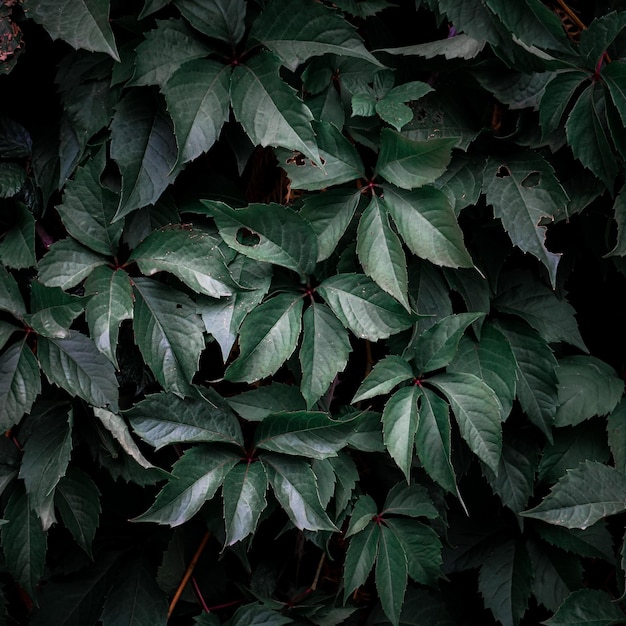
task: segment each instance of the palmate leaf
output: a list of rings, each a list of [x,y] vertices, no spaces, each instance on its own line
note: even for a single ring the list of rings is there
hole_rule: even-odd
[[[374,341],[386,338],[393,334],[410,327],[413,321],[413,316],[406,312],[402,306],[382,290],[368,276],[356,274],[338,274],[323,281],[317,290],[342,323],[358,337]]]
[[[134,320],[135,340],[146,362],[157,379],[166,391],[170,391],[183,397],[197,369],[200,355],[204,347],[203,326],[190,298],[180,291],[147,278],[138,278],[133,280],[135,297]]]
[[[280,505],[284,509],[292,523],[301,530],[321,531],[326,530],[338,530],[321,504],[319,494],[316,477],[308,461],[302,458],[297,458],[265,452],[261,458],[266,470],[271,487]]]
[[[354,425],[351,420],[345,421],[334,420],[328,414],[317,411],[291,411],[293,412],[277,413],[267,416],[258,427],[255,433],[254,443],[255,447],[275,452],[317,459],[323,459],[336,456],[338,451],[346,445],[349,434],[353,431]]]
[[[449,198],[440,190],[429,187],[408,192],[386,186],[384,190],[385,203],[402,238],[412,253],[437,265],[456,268],[460,267],[473,268],[473,263],[463,241],[463,234],[458,224]]]
[[[341,323],[326,305],[313,302],[303,315],[303,333],[299,356],[302,372],[301,390],[308,407],[312,407],[319,398],[324,394],[339,372],[343,371],[347,363],[349,355],[352,350],[346,330]]]
[[[99,351],[103,354],[117,367],[116,349],[118,345],[119,327],[124,320],[133,319],[133,298],[131,281],[127,273],[122,269],[116,270],[106,266],[101,266],[94,269],[85,283],[85,293],[91,296],[85,308],[86,318],[91,337]]]
[[[530,253],[543,263],[548,271],[552,285],[555,284],[557,267],[560,256],[548,250],[545,244],[546,226],[541,225],[543,220],[552,219],[559,213],[565,211],[569,198],[556,178],[551,165],[536,153],[522,152],[503,158],[492,157],[488,160],[484,174],[484,189],[488,203],[492,205],[495,217],[500,219],[512,242],[524,252]]]
[[[626,477],[614,468],[595,461],[585,461],[562,477],[549,494],[539,505],[522,513],[522,515],[542,520],[561,527],[585,529],[603,518],[626,510]]]
[[[380,395],[388,393],[397,385],[414,377],[413,371],[409,363],[402,357],[395,355],[388,355],[378,362],[359,387],[352,401],[354,403]]]
[[[620,34],[626,25],[626,12],[620,11],[612,11],[606,14],[594,18],[588,26],[581,34],[578,50],[578,54],[586,61],[586,68],[590,70],[595,71],[604,54],[614,41]]]
[[[223,486],[223,506],[226,536],[225,545],[230,546],[244,539],[255,531],[261,515],[267,504],[265,496],[268,486],[267,475],[263,464],[259,462],[241,463],[235,466],[226,476]]]
[[[345,57],[353,57],[364,60],[380,67],[378,60],[368,52],[354,28],[336,12],[311,0],[273,0],[265,8],[260,17],[256,19],[250,33],[250,38],[259,41],[279,56],[284,65],[293,71],[302,63],[311,57],[326,54],[335,54]]]
[[[449,401],[458,424],[461,434],[473,452],[497,475],[502,446],[501,405],[494,391],[481,380],[472,374],[450,373],[440,373],[428,378],[428,383],[433,385],[443,393]]]
[[[184,63],[165,84],[162,90],[166,100],[168,110],[173,120],[178,147],[178,163],[188,162],[208,151],[218,138],[223,125],[228,119],[230,108],[229,103],[230,67],[208,59],[199,59]]]
[[[38,343],[38,356],[41,367],[49,381],[57,385],[72,395],[77,395],[94,406],[101,407],[109,406],[113,411],[117,410],[118,402],[118,384],[113,366],[98,350],[91,339],[76,331],[71,331],[67,338],[48,338],[40,337]]]
[[[376,172],[388,181],[401,188],[411,190],[432,183],[443,174],[451,158],[451,151],[456,143],[456,139],[433,139],[429,141],[414,141],[390,129],[383,129],[381,133],[380,151],[376,167]]]
[[[344,564],[344,603],[355,590],[366,582],[374,564],[378,551],[378,545],[381,532],[381,526],[375,522],[371,522],[363,530],[352,537],[349,543]]]
[[[0,356],[0,430],[6,431],[19,423],[25,413],[29,413],[36,398],[41,390],[41,378],[37,361],[26,341],[22,340],[11,345]]]
[[[173,527],[183,524],[196,514],[205,502],[213,497],[223,482],[227,474],[240,461],[240,453],[216,446],[198,445],[188,449],[172,467],[172,477],[159,493],[153,505],[144,513],[136,517],[131,521],[140,522],[153,522]]]
[[[89,51],[106,53],[118,62],[120,59],[109,21],[109,0],[84,0],[78,3],[68,0],[60,2],[53,0],[28,0],[24,4],[25,13],[45,28],[53,39],[62,39],[77,49],[81,48]]]
[[[378,514],[378,509],[375,502],[371,496],[367,495],[360,495],[356,501],[352,510],[348,527],[346,531],[346,537],[350,537],[362,531],[372,522],[374,517]]]
[[[381,525],[375,572],[375,584],[384,611],[394,626],[398,626],[407,584],[408,570],[406,553],[400,540],[392,530],[385,525]]]
[[[117,106],[111,125],[111,158],[117,163],[122,175],[121,195],[115,218],[119,219],[137,209],[155,203],[170,183],[174,181],[175,175],[172,171],[177,160],[178,150],[171,120],[162,109],[158,100],[147,91],[135,89],[128,91]]]
[[[408,482],[410,482],[410,473],[413,457],[414,446],[419,417],[417,403],[422,391],[418,385],[412,385],[401,388],[390,397],[385,406],[382,417],[384,443],[391,456],[403,472]]]
[[[547,626],[574,626],[580,624],[587,626],[617,626],[624,622],[624,613],[615,602],[604,590],[582,589],[573,592],[568,596],[553,617],[543,623]]]
[[[216,298],[231,295],[236,287],[225,265],[225,261],[218,246],[219,240],[200,228],[195,228],[182,225],[173,225],[152,232],[135,249],[128,260],[136,262],[143,274],[148,276],[161,271],[172,273],[194,291]]]
[[[368,206],[360,218],[357,233],[357,244],[356,251],[365,274],[374,280],[379,286],[402,304],[407,311],[411,310],[408,298],[408,279],[406,261],[401,241],[391,227],[387,208],[384,201],[373,195]]]
[[[214,442],[230,443],[239,446],[243,446],[243,436],[238,422],[234,414],[223,405],[223,401],[212,403],[211,398],[218,395],[205,390],[207,397],[193,397],[181,398],[171,393],[150,394],[124,413],[136,434],[156,449],[175,443]]]
[[[320,157],[311,123],[313,117],[309,109],[298,97],[295,91],[280,78],[279,73],[281,63],[277,57],[267,51],[254,56],[244,65],[237,66],[231,75],[231,101],[234,114],[251,140],[255,145],[280,147],[301,152],[319,167],[323,167]],[[293,15],[299,15],[298,10]]]
[[[244,34],[245,28],[246,5],[244,0],[215,0],[208,4],[198,0],[175,0],[175,4],[182,14],[190,23],[196,29],[212,38],[219,39],[234,46],[240,41]]]
[[[278,369],[292,354],[296,347],[302,324],[301,316],[303,304],[301,294],[293,293],[281,293],[268,300],[248,314],[240,329],[240,352],[238,357],[227,369],[224,376],[227,380],[253,382],[274,374]]]
[[[214,201],[203,201],[206,212],[214,217],[221,237],[228,246],[254,260],[268,262],[291,269],[303,275],[309,274],[313,271],[317,258],[317,248],[315,234],[310,225],[299,215],[288,208],[277,204],[253,204],[241,209],[233,209],[222,202]]]

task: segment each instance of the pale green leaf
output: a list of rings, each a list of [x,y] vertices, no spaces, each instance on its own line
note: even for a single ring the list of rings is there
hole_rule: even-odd
[[[222,484],[227,474],[240,461],[240,453],[213,446],[198,445],[187,450],[173,466],[171,478],[158,494],[154,503],[145,513],[134,518],[134,522],[153,522],[173,527],[181,525],[193,517],[207,500],[211,499]]]
[[[373,567],[378,551],[378,545],[381,532],[381,525],[371,522],[365,529],[358,533],[351,538],[346,554],[344,565],[344,603],[357,588],[365,584]]]
[[[428,378],[428,382],[441,391],[449,401],[458,424],[462,436],[476,455],[497,475],[502,446],[501,405],[494,391],[480,379],[472,374],[450,373],[441,373]]]
[[[562,527],[585,529],[603,518],[626,510],[626,477],[616,469],[598,462],[585,461],[576,468],[568,471],[551,490],[550,494],[537,506],[521,514],[525,516],[542,520]]]
[[[240,327],[240,350],[238,358],[226,369],[225,376],[226,380],[252,382],[273,375],[295,350],[301,329],[301,317],[303,302],[300,294],[286,292],[276,295],[249,313]]]
[[[174,3],[183,15],[195,29],[210,37],[222,40],[234,47],[240,41],[244,34],[245,28],[246,4],[244,0],[212,0],[211,4],[199,0],[175,0]]]
[[[483,49],[486,42],[483,40],[476,40],[466,34],[461,33],[448,38],[425,43],[392,48],[383,48],[378,51],[394,55],[409,56],[416,56],[429,59],[439,56],[443,56],[446,60],[450,60],[459,58],[468,60],[476,57]]]
[[[360,262],[366,275],[373,279],[379,286],[402,304],[407,311],[411,310],[407,295],[408,279],[406,261],[401,241],[391,227],[387,207],[377,196],[373,195],[369,204],[359,220],[356,251]]]
[[[201,320],[195,310],[195,306],[187,295],[180,291],[147,278],[138,278],[133,280],[135,299],[134,320],[135,340],[146,362],[165,390],[183,396],[198,367],[200,354],[205,347]]]
[[[409,190],[424,186],[433,182],[443,174],[451,158],[451,151],[456,142],[454,139],[433,139],[429,141],[414,141],[390,129],[383,129],[381,133],[380,151],[377,162],[376,171],[385,179],[401,188]]]
[[[298,97],[295,91],[280,78],[279,73],[281,63],[277,57],[267,51],[254,56],[244,65],[237,66],[232,73],[230,90],[232,106],[235,117],[255,145],[280,147],[300,152],[323,168],[311,123],[313,117],[309,109]],[[295,11],[294,16],[300,15],[300,11]]]
[[[346,330],[340,322],[326,305],[313,302],[306,310],[303,317],[303,333],[299,356],[302,372],[301,390],[308,407],[312,407],[322,395],[326,392],[338,373],[343,371],[348,361],[349,354],[352,350]]]
[[[95,253],[84,247],[75,240],[70,238],[66,238],[52,244],[48,251],[39,263],[39,280],[45,285],[51,287],[59,287],[65,290],[74,287],[90,275],[95,268],[107,264],[107,258]]]
[[[117,61],[120,60],[109,21],[109,0],[83,0],[79,2],[74,2],[70,0],[28,0],[23,4],[27,15],[45,28],[53,39],[62,39],[76,49],[80,48],[94,52],[102,52],[107,54]]]
[[[226,476],[223,487],[223,503],[226,534],[225,545],[230,546],[244,539],[255,531],[261,515],[267,504],[265,496],[268,486],[268,480],[263,464],[259,462],[241,463],[235,466]]]
[[[103,354],[117,367],[117,360],[116,355],[118,344],[119,329],[122,322],[133,318],[133,298],[130,278],[126,272],[122,269],[115,270],[104,265],[95,269],[85,282],[85,292],[91,296],[85,308],[86,320],[90,331],[90,335],[99,351]]]
[[[375,578],[376,588],[384,611],[394,626],[398,626],[407,584],[408,570],[406,553],[400,540],[392,530],[385,525],[381,525],[378,552],[375,571]]]
[[[25,413],[29,413],[34,402],[41,390],[41,379],[37,360],[24,339],[11,345],[0,355],[0,430],[6,431],[19,423]]]
[[[372,370],[359,387],[352,401],[353,404],[376,396],[388,393],[397,385],[410,379],[414,378],[413,370],[407,361],[402,357],[395,355],[388,355],[374,365]]]
[[[94,406],[103,407],[109,406],[113,411],[117,410],[118,400],[118,384],[113,366],[97,349],[93,341],[86,336],[76,331],[71,331],[67,338],[48,338],[40,337],[38,343],[38,356],[41,367],[49,380],[72,395],[77,395]]]
[[[624,623],[624,613],[606,591],[591,589],[582,589],[573,592],[568,596],[553,617],[543,623],[547,626],[617,626]]]
[[[279,56],[284,64],[292,71],[309,58],[326,54],[335,54],[344,57],[353,57],[367,61],[372,64],[382,66],[377,60],[364,46],[354,27],[338,13],[319,3],[309,0],[273,0],[266,7],[260,17],[256,20],[249,36],[259,41]]]
[[[295,526],[301,530],[321,531],[326,530],[337,531],[336,527],[322,506],[320,500],[316,477],[309,463],[305,459],[290,457],[269,453],[263,453],[262,460],[267,472],[270,484],[279,503]]]
[[[323,281],[317,290],[342,323],[358,337],[374,341],[385,338],[410,327],[413,321],[413,316],[407,313],[402,306],[382,290],[368,276],[355,274],[338,274]]]
[[[408,482],[410,482],[410,474],[413,457],[415,438],[419,417],[417,403],[422,391],[418,385],[410,385],[400,389],[391,396],[385,405],[382,417],[384,443],[389,453],[404,474]]]
[[[430,187],[408,192],[385,186],[385,203],[402,238],[412,253],[437,265],[456,268],[461,267],[473,267],[473,263],[463,241],[463,234],[457,220],[448,197],[440,190]]]

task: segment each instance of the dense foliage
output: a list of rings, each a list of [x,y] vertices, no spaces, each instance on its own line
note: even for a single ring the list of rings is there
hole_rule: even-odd
[[[0,624],[271,626],[616,624],[625,623],[626,402],[623,397],[626,224],[626,6],[619,0],[416,0],[178,0],[112,1],[6,0],[0,3],[0,424]]]

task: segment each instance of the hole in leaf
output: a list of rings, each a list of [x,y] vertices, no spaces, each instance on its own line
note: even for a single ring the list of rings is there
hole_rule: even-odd
[[[294,152],[293,156],[286,160],[286,163],[289,164],[299,166],[305,166],[306,164],[305,156],[301,152],[297,151],[298,152]]]
[[[176,305],[176,309],[182,309],[182,304],[178,303]]]
[[[260,243],[260,239],[259,235],[248,229],[243,227],[238,230],[236,234],[236,238],[237,242],[243,245],[252,247],[257,245]]]
[[[509,177],[511,174],[510,170],[505,166],[503,165],[498,168],[497,174],[496,172],[496,177],[501,178]]]
[[[536,171],[532,171],[522,180],[521,185],[527,188],[535,187],[539,185],[541,180],[541,176],[540,172]]]

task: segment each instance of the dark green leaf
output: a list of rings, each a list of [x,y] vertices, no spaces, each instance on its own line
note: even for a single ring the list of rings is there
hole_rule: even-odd
[[[613,103],[623,123],[626,123],[626,63],[615,61],[605,65],[602,69],[601,75],[606,84]],[[626,15],[624,12],[622,16]]]
[[[0,356],[0,430],[7,431],[20,421],[25,413],[29,413],[34,402],[41,390],[41,381],[37,360],[24,339],[11,345]]]
[[[626,25],[626,12],[620,11],[611,11],[592,20],[590,24],[582,31],[578,48],[578,54],[586,61],[586,68],[594,72],[607,50],[621,33]]]
[[[30,286],[31,290],[31,314],[25,315],[24,320],[38,335],[46,337],[54,337],[63,338],[69,336],[71,323],[85,310],[85,299],[68,294],[58,287],[47,287],[33,280]]]
[[[404,358],[394,355],[388,355],[376,364],[360,386],[352,400],[353,404],[376,396],[389,393],[396,385],[409,380],[414,377],[413,371],[410,365]]]
[[[229,405],[242,417],[248,421],[261,421],[271,414],[291,411],[306,410],[306,403],[298,387],[276,382],[272,382],[266,386],[261,386],[226,399]]]
[[[594,559],[601,559],[609,563],[614,563],[615,555],[613,543],[613,539],[605,521],[602,520],[583,530],[575,528],[571,529],[546,523],[542,523],[536,527],[538,535],[546,542],[570,553]]]
[[[626,400],[622,400],[608,416],[607,424],[608,444],[609,444],[616,468],[626,474]]]
[[[401,482],[395,485],[389,492],[383,506],[381,514],[385,516],[392,515],[402,515],[410,517],[418,517],[422,516],[433,519],[438,518],[438,513],[425,487],[418,484],[407,485]]]
[[[175,4],[182,14],[192,25],[196,29],[210,37],[222,40],[234,47],[243,36],[245,29],[246,4],[243,0],[214,0],[209,5],[199,0],[175,0]]]
[[[26,308],[17,282],[11,273],[2,265],[0,265],[0,310],[5,311],[20,319],[26,312]]]
[[[375,573],[376,586],[384,612],[394,626],[398,626],[407,584],[408,569],[406,553],[400,540],[392,530],[385,525],[381,525],[378,552]]]
[[[353,592],[359,587],[365,584],[371,571],[377,556],[379,540],[381,533],[381,526],[375,522],[371,522],[366,528],[352,537],[349,543],[344,564],[344,603]]]
[[[542,135],[545,138],[559,129],[562,119],[569,107],[575,94],[589,78],[588,74],[580,70],[571,70],[559,73],[547,84],[540,102],[539,112]]]
[[[547,626],[574,626],[580,624],[587,626],[617,626],[624,622],[624,613],[605,591],[589,589],[580,589],[569,595],[552,618],[543,623]]]
[[[378,513],[377,505],[370,495],[361,495],[358,498],[351,512],[349,525],[346,531],[346,537],[350,537],[364,530],[374,519]]]
[[[0,260],[5,266],[17,269],[22,269],[31,267],[36,264],[35,249],[35,220],[31,212],[26,205],[20,202],[15,202],[13,208],[12,225],[3,234],[0,244]]]
[[[134,522],[153,522],[173,527],[183,524],[195,515],[206,501],[211,499],[222,484],[227,474],[240,461],[240,455],[235,452],[214,446],[198,445],[187,450],[172,468],[172,477],[159,493],[153,505],[144,513],[134,518]]]
[[[259,602],[254,604],[248,604],[238,608],[234,615],[228,622],[228,626],[283,626],[292,622],[291,618],[285,616],[270,608],[265,607]]]

